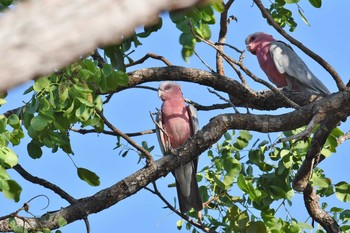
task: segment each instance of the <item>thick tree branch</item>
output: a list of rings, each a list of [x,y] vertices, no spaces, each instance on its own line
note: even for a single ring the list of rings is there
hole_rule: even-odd
[[[337,85],[339,90],[341,91],[346,89],[346,87],[344,83],[339,75],[336,71],[330,64],[317,54],[302,44],[302,43],[291,36],[284,30],[275,22],[270,14],[263,5],[260,0],[253,0],[260,10],[263,16],[266,18],[270,25],[271,25],[284,37],[291,43],[295,45],[296,46],[313,59],[323,67],[332,76],[335,81]]]
[[[0,75],[1,79],[0,90],[3,91],[29,80],[52,72],[73,62],[83,55],[90,53],[100,46],[118,42],[124,36],[128,36],[132,30],[139,25],[151,24],[162,11],[179,9],[193,6],[194,4],[207,2],[202,0],[166,0],[162,1],[154,0],[145,1],[141,0],[107,0],[93,1],[87,0],[33,1],[22,1],[12,10],[5,13],[0,20],[0,39],[2,43],[2,58],[0,62]],[[90,25],[84,28],[80,25]]]
[[[136,86],[143,83],[154,81],[169,80],[193,82],[210,87],[214,88],[215,90],[224,92],[230,95],[231,102],[237,107],[247,107],[262,110],[274,110],[283,107],[290,107],[290,105],[286,103],[283,97],[271,91],[252,92],[240,83],[228,77],[218,75],[218,74],[201,70],[192,68],[188,68],[176,66],[169,67],[157,67],[142,69],[128,73],[129,75],[129,84],[125,87],[120,87],[116,90],[113,93]],[[321,97],[298,92],[292,92],[285,90],[280,91],[286,96],[291,99],[299,105],[302,106],[306,105]]]
[[[304,202],[307,210],[310,216],[316,221],[329,233],[337,233],[341,232],[340,228],[336,221],[324,210],[320,207],[319,201],[320,197],[315,192],[313,188],[309,183],[305,188],[304,193],[303,191]]]

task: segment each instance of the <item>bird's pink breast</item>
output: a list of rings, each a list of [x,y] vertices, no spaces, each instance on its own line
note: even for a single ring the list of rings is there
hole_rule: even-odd
[[[260,66],[267,76],[271,82],[272,82],[278,87],[284,87],[288,85],[285,76],[278,71],[273,60],[269,50],[270,45],[268,44],[267,44],[258,49],[256,55]]]
[[[162,106],[163,122],[163,126],[169,137],[171,147],[175,149],[181,146],[191,135],[191,127],[189,117],[186,106],[184,104],[180,105],[174,104],[169,101],[165,101]],[[164,140],[167,141],[167,137],[168,136],[164,135]]]

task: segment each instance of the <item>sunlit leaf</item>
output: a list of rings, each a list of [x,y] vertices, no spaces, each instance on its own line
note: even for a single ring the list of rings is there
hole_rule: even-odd
[[[301,0],[284,0],[286,3],[291,4],[299,2]]]
[[[13,150],[7,147],[0,147],[0,165],[4,166],[6,168],[10,168],[14,166],[18,163],[18,157]]]
[[[350,185],[347,183],[343,181],[336,184],[335,183],[336,196],[338,199],[344,202],[349,202],[350,200]]]
[[[9,198],[7,199],[12,199],[17,202],[20,200],[20,195],[22,191],[22,189],[21,187],[16,181],[12,180],[7,180],[5,181],[7,184],[7,188],[2,190],[3,193],[5,197]]]
[[[62,217],[62,216],[58,216],[57,221],[59,227],[63,227],[63,226],[67,225],[68,222],[66,221],[67,220]]]

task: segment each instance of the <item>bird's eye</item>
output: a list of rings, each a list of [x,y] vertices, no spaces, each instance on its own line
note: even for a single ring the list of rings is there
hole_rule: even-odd
[[[250,42],[254,41],[256,39],[255,36],[251,36],[250,38]]]
[[[171,87],[171,85],[166,85],[164,89],[167,90],[169,90]]]

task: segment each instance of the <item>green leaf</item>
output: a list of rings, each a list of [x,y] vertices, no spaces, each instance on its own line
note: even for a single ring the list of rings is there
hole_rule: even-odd
[[[49,124],[49,120],[48,120],[40,115],[36,115],[38,116],[33,117],[30,122],[31,127],[36,131],[39,131],[37,132],[44,130],[48,125]]]
[[[202,38],[207,40],[211,38],[211,31],[209,25],[204,23],[201,23],[199,27],[195,27],[194,30],[196,33],[197,34]]]
[[[11,114],[8,118],[8,124],[14,128],[18,129],[20,126],[20,121],[17,115],[15,114]]]
[[[176,224],[178,230],[181,230],[183,225],[183,220],[181,219],[177,221]]]
[[[7,101],[5,99],[1,98],[0,99],[0,106],[1,106],[7,103]]]
[[[342,211],[339,216],[340,219],[344,221],[349,221],[350,219],[350,210],[348,209],[343,211]]]
[[[178,11],[171,11],[169,14],[170,18],[172,21],[173,22],[177,24],[181,22],[185,21],[185,19],[186,19],[184,14],[182,13],[184,12]]]
[[[21,187],[16,181],[12,180],[8,180],[4,181],[7,183],[7,188],[2,190],[3,193],[5,197],[9,198],[7,199],[12,199],[16,201],[14,202],[18,202],[20,200],[20,196],[22,189]]]
[[[349,202],[350,200],[350,185],[347,183],[343,181],[336,184],[335,185],[336,193],[336,197],[340,200],[344,202]]]
[[[79,97],[75,99],[79,100],[79,102],[89,107],[92,107],[93,109],[94,105],[94,104],[85,99]]]
[[[221,0],[213,0],[212,3],[213,8],[220,13],[221,13],[225,11],[225,6],[223,1]]]
[[[48,77],[44,77],[37,79],[34,84],[33,89],[37,92],[39,92],[49,87],[50,83],[51,83]]]
[[[77,172],[80,179],[83,180],[89,184],[89,185],[94,186],[98,186],[100,185],[100,181],[98,176],[93,172],[87,169],[83,168],[77,168]]]
[[[61,216],[59,216],[57,220],[58,225],[59,227],[63,227],[63,226],[67,225],[68,222]]]
[[[1,2],[0,3],[5,6],[10,6],[13,2],[13,0],[1,0]]]
[[[128,84],[129,78],[128,74],[127,74],[124,72],[120,70],[119,69],[116,73],[118,82],[118,86],[127,86]]]
[[[286,3],[291,4],[299,2],[301,0],[284,0]]]
[[[7,147],[0,147],[0,165],[4,166],[6,168],[11,168],[17,164],[18,162],[18,157],[14,152],[13,150]]]
[[[0,181],[1,179],[4,180],[10,179],[10,177],[6,170],[3,166],[0,166]],[[1,184],[0,186],[1,187]],[[1,188],[0,189],[1,191]]]
[[[42,155],[42,150],[39,142],[32,140],[29,144],[28,142],[27,149],[28,153],[31,158],[36,159],[41,157]]]
[[[322,5],[322,0],[309,0],[309,1],[313,7],[314,6],[316,8],[320,8]]]
[[[264,223],[260,221],[256,222],[250,222],[247,230],[247,233],[258,233],[256,232],[262,233],[266,233],[267,231],[266,227]]]
[[[106,77],[110,76],[114,71],[111,65],[106,63],[105,63],[102,70],[103,75]]]
[[[311,26],[305,16],[302,10],[301,10],[299,7],[298,12],[304,22],[307,26]]]

